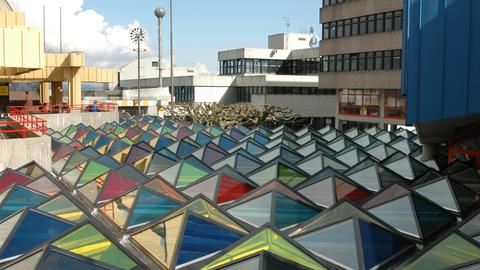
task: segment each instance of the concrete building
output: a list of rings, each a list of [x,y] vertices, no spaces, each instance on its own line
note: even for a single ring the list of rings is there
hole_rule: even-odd
[[[320,10],[320,21],[322,25],[322,40],[319,47],[320,64],[319,87],[323,89],[335,89],[337,98],[336,115],[336,127],[343,130],[355,127],[367,128],[375,125],[384,128],[388,125],[405,125],[405,100],[400,91],[401,86],[403,10],[403,0],[352,0],[348,1],[332,0],[323,0],[323,6]]]
[[[466,160],[472,160],[476,159],[477,165],[480,169],[480,81],[478,77],[480,70],[480,2],[476,0],[405,0],[406,22],[404,41],[405,47],[403,81],[402,88],[407,97],[407,124],[414,124],[417,128],[421,142],[424,144],[424,153],[433,154],[437,145],[446,141],[450,141],[449,154],[450,161],[455,159]]]

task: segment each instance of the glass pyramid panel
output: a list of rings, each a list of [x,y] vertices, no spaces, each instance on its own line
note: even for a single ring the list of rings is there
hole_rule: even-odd
[[[420,237],[420,233],[417,227],[414,213],[408,196],[403,197],[398,199],[378,206],[367,210],[374,215],[381,219],[393,227],[402,232],[411,236],[419,238]]]
[[[202,161],[206,163],[207,164],[212,164],[217,161],[226,156],[226,154],[225,154],[207,146],[205,149],[204,154]]]
[[[385,165],[388,168],[407,179],[413,180],[415,177],[415,175],[408,159],[409,158],[404,158]]]
[[[268,227],[255,235],[251,236],[244,242],[234,247],[223,255],[215,259],[201,269],[206,270],[213,269],[256,253],[263,250],[287,259],[312,269],[320,270],[322,269],[327,269],[317,261],[308,255],[281,235],[269,228]]]
[[[86,167],[84,170],[82,175],[78,181],[77,186],[78,187],[82,186],[88,183],[105,174],[110,171],[110,168],[95,161],[91,161]]]
[[[297,191],[317,204],[323,207],[327,208],[333,205],[336,201],[333,187],[332,178],[328,178],[306,187]]]
[[[81,193],[91,202],[94,203],[100,192],[102,184],[103,186],[104,180],[103,178],[99,178],[95,181],[93,181],[85,185],[79,189],[77,190]]]
[[[177,266],[193,261],[219,251],[240,239],[242,235],[231,230],[193,215],[188,215],[186,222],[184,231],[182,236],[182,240],[179,249],[176,262]]]
[[[427,185],[423,187],[416,189],[416,191],[425,197],[428,198],[439,205],[448,210],[456,212],[462,211],[457,207],[456,200],[453,193],[450,188],[449,183],[448,185],[447,178]]]
[[[365,191],[337,177],[335,177],[335,183],[336,197],[337,201],[347,198],[355,202],[363,201],[371,195],[371,193]]]
[[[39,193],[34,192],[27,189],[22,188],[18,186],[16,186],[11,189],[9,194],[5,197],[0,208],[0,220],[2,220],[14,213],[26,207],[36,205],[48,199],[48,197]]]
[[[213,138],[209,136],[202,132],[197,134],[195,140],[198,144],[203,145],[205,145],[213,140]]]
[[[177,201],[181,202],[185,202],[186,200],[185,196],[164,181],[159,178],[156,178],[144,185],[144,187],[156,192],[160,194],[162,194]]]
[[[34,163],[31,164],[26,166],[24,166],[16,170],[18,172],[22,174],[27,175],[35,179],[43,175],[44,175],[44,173],[42,169],[38,164]]]
[[[22,215],[23,212],[20,212],[6,219],[0,223],[0,247],[4,245],[3,244],[8,237],[10,233],[19,220]]]
[[[123,228],[128,218],[129,212],[133,205],[137,194],[138,190],[133,191],[128,193],[124,195],[119,198],[112,201],[107,204],[100,207],[99,210],[103,212],[107,216],[121,228]]]
[[[193,166],[186,162],[184,162],[178,177],[178,180],[176,184],[177,187],[183,187],[188,185],[205,176],[210,172],[206,171],[205,171]]]
[[[50,196],[52,196],[60,192],[60,188],[55,184],[48,178],[44,176],[27,185],[26,187]]]
[[[475,261],[480,258],[480,248],[471,243],[455,233],[454,233],[430,249],[426,251],[419,257],[404,268],[405,270],[422,269],[440,269],[455,268],[455,266],[465,263]]]
[[[7,270],[48,270],[48,269],[37,267],[37,265],[44,253],[43,251],[40,251],[36,253],[6,268],[4,269]]]
[[[43,270],[60,269],[64,268],[68,265],[68,270],[82,270],[86,269],[91,270],[108,270],[109,268],[104,267],[94,263],[85,259],[83,260],[79,258],[51,249],[47,249],[44,254],[44,255],[40,264],[35,270]]]
[[[134,180],[124,176],[113,170],[109,175],[101,190],[96,202],[100,203],[108,201],[118,197],[128,191],[133,189],[139,185],[140,183]]]
[[[127,229],[132,229],[139,226],[142,226],[154,220],[158,219],[167,214],[172,210],[178,206],[179,206],[179,202],[173,200],[151,191],[145,189],[141,189],[137,196],[138,197],[127,223]]]
[[[262,267],[260,263],[260,258],[259,256],[255,256],[255,257],[244,260],[228,266],[220,268],[223,270],[247,270],[245,269],[252,270],[262,270]],[[285,270],[280,267],[272,267],[268,268],[268,266],[267,265],[267,269],[274,269]]]
[[[278,178],[283,182],[292,187],[297,185],[306,179],[306,176],[282,164],[278,164]]]
[[[301,169],[308,173],[308,174],[313,175],[320,171],[324,168],[323,163],[323,155],[319,155],[313,158],[309,158],[308,160],[300,162],[297,166]]]
[[[182,166],[182,163],[178,163],[174,165],[165,170],[160,172],[159,175],[160,176],[171,184],[175,184],[178,173]]]
[[[184,215],[180,215],[152,227],[132,236],[135,241],[136,241],[166,267],[170,267],[175,252],[175,248],[177,244],[182,226]]]
[[[90,258],[104,263],[109,264],[121,269],[131,269],[136,267],[136,263],[133,261],[122,251],[95,228],[90,223],[85,225],[54,242],[52,245],[58,248],[66,250],[76,254]]]
[[[160,135],[159,138],[155,147],[155,151],[158,151],[164,148],[166,148],[174,143],[175,143],[175,141],[171,139],[166,137],[167,136]]]
[[[253,190],[255,187],[251,185],[244,183],[240,182],[235,179],[225,175],[221,176],[220,184],[217,197],[217,203],[221,204],[237,200],[245,194]]]
[[[253,171],[258,168],[262,165],[260,162],[257,162],[246,157],[242,155],[238,155],[236,161],[236,163],[233,167],[239,172],[245,174],[247,174]]]
[[[181,142],[180,140],[176,154],[180,157],[186,157],[199,148],[195,145],[189,143],[184,140],[182,140]]]
[[[356,240],[353,220],[351,219],[302,236],[295,238],[297,242],[319,256],[325,258],[342,267],[353,269],[360,269],[358,255],[356,247]]]
[[[359,219],[359,225],[362,248],[365,267],[365,269],[372,269],[384,263],[388,260],[394,257],[404,249],[409,246],[409,242],[401,237],[393,233],[382,228]]]
[[[183,192],[191,197],[195,197],[196,195],[201,194],[205,195],[209,200],[215,201],[215,200],[214,196],[216,191],[218,175],[214,175],[214,176],[193,185],[183,190]]]
[[[471,237],[480,233],[480,214],[476,214],[475,217],[474,217],[461,226],[459,230],[465,234]]]
[[[236,141],[230,139],[225,136],[221,136],[218,143],[219,147],[225,150],[227,150],[231,149],[238,144],[236,143],[238,142],[234,142]]]
[[[25,215],[8,240],[4,245],[0,255],[0,259],[12,258],[26,253],[46,242],[56,237],[71,228],[73,225],[37,212],[30,210]]]
[[[260,227],[266,223],[269,223],[271,218],[272,197],[272,193],[268,193],[259,197],[233,207],[227,210],[230,214],[239,219],[255,227]]]
[[[32,178],[30,178],[24,175],[20,174],[15,171],[8,169],[6,169],[3,173],[0,178],[0,192],[4,191],[13,184],[17,183],[18,184],[22,185],[32,181]]]
[[[278,177],[278,167],[275,163],[265,168],[260,169],[258,172],[255,172],[250,175],[249,174],[249,178],[259,185],[262,185]]]
[[[435,232],[436,230],[455,219],[454,216],[442,208],[424,199],[417,196],[412,196],[420,226],[425,238]]]
[[[63,219],[68,220],[75,223],[79,223],[89,218],[82,211],[63,195],[60,195],[48,201],[37,207],[38,209],[51,215],[53,215]]]
[[[284,229],[289,228],[300,223],[310,219],[319,213],[314,209],[301,203],[286,197],[279,193],[275,193],[276,202],[275,209],[275,225],[277,228]]]
[[[347,176],[359,184],[370,190],[377,191],[381,189],[376,168],[374,165],[363,170],[354,173]]]

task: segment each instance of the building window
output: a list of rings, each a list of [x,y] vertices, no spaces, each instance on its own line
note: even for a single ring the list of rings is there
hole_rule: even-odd
[[[381,51],[350,54],[344,54],[327,56],[323,56],[323,68],[318,72],[337,72],[354,71],[377,70],[389,70],[394,69],[398,70],[401,69],[401,50],[396,50],[392,51]]]
[[[381,51],[377,52],[375,52],[375,70],[382,70],[383,68],[383,52]]]
[[[393,53],[393,69],[397,69],[395,70],[401,69],[402,65],[401,58],[401,50],[394,50]]]
[[[340,114],[345,115],[351,115],[373,117],[379,117],[380,108],[379,104],[380,96],[380,90],[350,89],[343,89],[340,94],[340,101],[339,108]]]
[[[399,90],[385,90],[385,118],[390,118],[405,119],[406,109],[406,99],[405,97],[401,95],[401,91]]]
[[[158,61],[152,61],[152,67],[158,67],[159,65],[158,66]]]
[[[195,93],[194,95],[195,88],[192,86],[175,86],[175,100],[178,102],[194,102],[195,100]]]
[[[377,33],[402,30],[403,26],[403,12],[400,10],[393,12],[388,12],[353,18],[323,23],[323,39],[339,38],[344,37]]]

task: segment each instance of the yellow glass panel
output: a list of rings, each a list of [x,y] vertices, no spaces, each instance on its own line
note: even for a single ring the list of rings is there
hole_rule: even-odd
[[[132,236],[132,237],[150,253],[163,264],[167,267],[170,267],[172,262],[175,249],[179,237],[179,233],[184,219],[184,214],[182,214],[157,225],[142,232]]]

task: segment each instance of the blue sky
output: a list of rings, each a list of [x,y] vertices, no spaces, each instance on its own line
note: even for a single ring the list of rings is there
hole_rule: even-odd
[[[205,1],[191,0],[174,0],[174,43],[176,62],[179,66],[194,66],[198,63],[206,64],[210,71],[218,72],[217,51],[245,47],[265,47],[267,43],[267,35],[286,31],[286,23],[283,17],[289,17],[291,21],[291,32],[307,31],[311,25],[320,33],[319,16],[320,0],[243,0],[239,1],[231,0],[209,0]],[[127,0],[84,0],[83,10],[92,9],[105,17],[105,21],[112,25],[127,25],[136,19],[146,29],[155,43],[157,38],[156,29],[157,23],[152,11],[158,6],[164,6],[168,11],[168,1],[139,0],[135,1]],[[169,22],[166,16],[164,28],[164,55],[168,54],[168,33]]]

